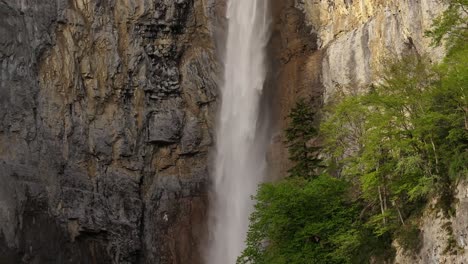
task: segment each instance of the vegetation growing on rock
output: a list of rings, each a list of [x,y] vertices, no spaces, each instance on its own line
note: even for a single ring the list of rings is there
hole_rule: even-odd
[[[467,0],[454,0],[447,11],[435,21],[433,30],[428,33],[436,44],[446,41],[448,51],[445,60],[439,64],[433,64],[424,56],[412,55],[391,61],[383,74],[381,83],[370,87],[367,93],[337,98],[324,113],[320,131],[323,142],[322,154],[326,170],[318,170],[319,163],[315,156],[310,154],[307,143],[317,136],[313,113],[304,101],[300,101],[291,113],[291,126],[286,132],[290,147],[291,159],[295,164],[288,178],[278,182],[260,185],[256,198],[257,204],[253,213],[245,251],[238,259],[238,263],[367,263],[377,258],[388,259],[393,255],[392,241],[396,241],[406,251],[418,251],[419,245],[418,217],[429,199],[436,198],[446,215],[451,214],[453,184],[459,179],[467,175],[468,153],[468,52],[466,11],[468,4]]]

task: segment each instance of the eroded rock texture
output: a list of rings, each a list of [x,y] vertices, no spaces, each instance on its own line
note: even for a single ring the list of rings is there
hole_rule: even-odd
[[[221,70],[215,55],[214,36],[223,34],[215,26],[222,23],[218,17],[224,11],[225,0],[55,0],[47,1],[3,0],[0,4],[0,263],[150,263],[199,264],[207,205],[208,151],[212,145],[215,108]],[[442,56],[443,50],[429,48],[429,40],[423,37],[433,18],[444,9],[439,0],[398,0],[271,0],[273,16],[272,39],[269,47],[271,67],[267,83],[265,101],[271,102],[277,133],[273,140],[269,158],[275,178],[284,176],[289,166],[283,132],[288,122],[287,115],[297,98],[312,96],[320,109],[320,103],[337,91],[362,90],[376,79],[384,57],[408,52],[429,53],[436,60]],[[446,260],[455,263],[463,258],[446,256],[444,243],[428,243],[437,240],[451,221],[454,238],[462,248],[467,246],[466,185],[460,185],[458,192],[460,202],[456,217],[449,220],[427,214],[422,226],[424,243],[421,253],[408,259],[400,252],[396,259],[401,263],[426,263]]]
[[[385,65],[385,59],[411,53],[427,54],[436,61],[443,57],[444,49],[430,47],[431,40],[424,37],[424,32],[430,28],[433,19],[445,9],[444,1],[434,0],[408,1],[396,0],[347,0],[341,1],[319,0],[272,0],[274,21],[273,36],[270,47],[273,67],[271,85],[275,87],[276,117],[278,132],[271,151],[271,162],[280,175],[285,175],[288,168],[287,151],[284,145],[285,138],[282,132],[287,127],[289,111],[298,98],[312,98],[316,109],[320,110],[322,102],[326,102],[337,92],[347,94],[365,91],[371,84],[379,81],[379,72]]]
[[[341,1],[319,0],[280,0],[274,1],[277,12],[273,43],[274,64],[277,71],[274,77],[279,94],[278,127],[282,132],[288,123],[287,113],[297,98],[304,97],[317,98],[324,103],[337,92],[348,94],[366,91],[369,85],[379,81],[379,72],[385,65],[385,57],[396,57],[411,53],[421,55],[426,54],[434,61],[440,60],[444,54],[443,48],[435,48],[430,46],[431,39],[424,37],[424,32],[429,29],[434,18],[441,14],[446,6],[444,1],[434,0],[407,1],[395,0],[347,0]],[[468,246],[468,191],[466,181],[461,181],[455,190],[456,214],[447,218],[440,211],[433,208],[434,201],[426,209],[420,223],[421,235],[421,250],[417,252],[405,252],[395,243],[397,250],[395,262],[400,264],[415,263],[466,263]],[[284,145],[284,135],[279,133],[271,154],[273,162],[284,175],[288,167],[286,147]],[[297,10],[301,10],[303,17],[298,16]]]
[[[457,185],[454,191],[455,205],[455,213],[448,217],[436,206],[437,201],[433,200],[429,205],[425,211],[420,224],[421,233],[420,238],[420,248],[419,252],[405,252],[399,248],[396,257],[395,264],[401,264],[410,263],[419,264],[434,263],[461,264],[465,263],[468,258],[468,182],[462,179]]]
[[[207,151],[212,142],[212,127],[219,72],[215,58],[212,37],[215,5],[213,1],[191,0],[125,0],[19,1],[7,0],[0,3],[0,263],[199,263],[199,248],[207,202]]]
[[[278,178],[286,176],[290,166],[288,158],[288,151],[285,145],[285,139],[284,132],[288,124],[288,116],[297,99],[310,96],[320,99],[323,91],[323,86],[321,82],[321,66],[322,52],[317,45],[317,35],[307,23],[305,15],[301,10],[296,7],[295,0],[272,0],[271,3],[273,21],[272,26],[272,36],[269,47],[271,67],[268,81],[266,85],[268,89],[272,89],[272,94],[274,127],[276,132],[273,138],[270,154],[270,160],[271,174],[272,178]]]
[[[443,55],[443,49],[430,47],[430,38],[424,37],[424,32],[431,27],[433,19],[443,11],[445,6],[444,1],[434,0],[407,1],[395,0],[351,0],[339,1],[317,0],[296,0],[296,6],[304,12],[307,23],[318,36],[317,44],[324,52],[322,63],[322,82],[325,89],[325,97],[331,96],[337,90],[359,89],[358,87],[365,87],[376,80],[379,70],[386,66],[383,59],[387,57],[400,56],[407,53],[428,54],[435,60],[439,60]]]

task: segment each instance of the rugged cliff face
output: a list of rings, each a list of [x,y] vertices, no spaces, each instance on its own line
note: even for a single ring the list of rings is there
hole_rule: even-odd
[[[303,0],[278,1],[272,1],[274,22],[272,40],[270,45],[273,64],[272,78],[276,93],[278,127],[283,130],[287,123],[287,114],[298,97],[311,96],[318,99],[316,107],[320,108],[320,102],[325,101],[337,91],[348,93],[364,90],[369,84],[378,81],[378,73],[384,66],[384,58],[392,56],[400,56],[407,53],[429,54],[434,60],[440,60],[443,55],[443,49],[430,47],[430,39],[424,37],[424,32],[430,28],[433,19],[444,10],[444,4],[438,0],[408,1],[387,1],[369,0],[347,1]],[[285,147],[275,147],[273,154],[282,165],[278,166],[282,176],[287,167]],[[277,146],[282,141],[278,135]]]
[[[212,38],[216,7],[212,1],[185,0],[171,1],[75,1],[1,1],[0,6],[0,54],[1,66],[0,108],[0,263],[199,263],[199,242],[202,236],[207,197],[206,191],[208,175],[207,151],[212,142],[213,109],[217,91],[218,71]]]
[[[213,130],[220,71],[214,39],[225,0],[97,0],[18,1],[4,0],[0,4],[0,263],[200,263],[200,247],[205,231],[209,164],[208,153],[213,143]],[[336,91],[355,92],[376,81],[384,56],[409,52],[428,53],[437,61],[444,51],[429,47],[429,40],[423,37],[433,18],[444,9],[439,0],[354,0],[335,1],[323,0],[272,0],[273,32],[270,45],[271,69],[267,86],[274,106],[277,131],[283,131],[287,123],[287,114],[297,98],[309,95],[317,99],[317,107]],[[460,183],[457,196],[459,200],[457,215],[449,220],[428,210],[422,224],[423,248],[418,256],[406,256],[400,251],[396,260],[400,263],[460,263],[467,255],[450,256],[454,250],[447,250],[449,229],[459,248],[467,248],[466,184]],[[270,160],[278,178],[288,169],[287,154],[282,134],[278,132],[273,141]]]
[[[398,1],[361,0],[357,1],[297,1],[297,7],[304,11],[308,23],[319,36],[317,43],[321,49],[325,50],[322,62],[322,82],[326,90],[326,94],[332,94],[336,88],[363,87],[374,81],[379,70],[383,67],[382,59],[389,56],[398,56],[410,52],[415,52],[419,54],[429,54],[435,60],[442,58],[443,52],[441,48],[435,49],[430,46],[430,39],[424,37],[424,32],[430,28],[432,21],[444,8],[443,2],[436,0],[408,1]]]
[[[430,28],[433,19],[445,9],[444,2],[436,0],[400,1],[359,0],[355,1],[296,0],[294,1],[275,1],[276,21],[273,42],[273,52],[278,105],[278,123],[279,131],[284,130],[288,122],[287,113],[297,98],[307,96],[317,98],[317,110],[321,102],[325,102],[337,92],[352,93],[365,91],[370,84],[379,81],[379,72],[385,65],[385,58],[391,56],[399,56],[409,53],[426,54],[436,62],[444,56],[443,48],[430,47],[430,39],[424,37],[424,32]],[[398,248],[395,263],[464,263],[468,257],[467,231],[468,227],[466,211],[467,201],[467,191],[466,182],[460,182],[455,190],[456,214],[452,217],[447,218],[438,210],[434,209],[435,200],[425,211],[420,223],[421,235],[421,250],[417,252],[406,252]],[[279,133],[277,137],[271,154],[275,169],[280,171],[283,176],[288,166],[286,149],[283,144],[285,136]]]
[[[410,263],[417,263],[421,264],[430,263],[445,263],[449,264],[454,263],[465,263],[468,258],[468,185],[466,181],[461,181],[457,186],[455,192],[455,215],[448,217],[438,210],[434,200],[425,211],[420,223],[422,233],[420,237],[421,241],[421,249],[417,254],[404,252],[400,249],[398,250],[395,263],[399,264]]]

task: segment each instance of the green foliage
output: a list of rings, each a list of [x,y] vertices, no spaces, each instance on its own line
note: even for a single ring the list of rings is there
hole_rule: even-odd
[[[358,217],[359,211],[357,206],[349,203],[346,193],[348,187],[346,182],[325,175],[321,175],[314,179],[310,180],[298,177],[289,178],[274,184],[265,184],[261,186],[256,197],[257,202],[254,212],[251,217],[251,224],[247,242],[247,248],[239,258],[238,263],[292,264],[315,263],[325,264],[330,263],[360,263],[352,261],[357,257],[353,254],[359,248],[363,237],[360,231]]]
[[[442,15],[438,17],[433,21],[433,25],[431,30],[426,32],[426,35],[432,38],[433,42],[433,45],[439,45],[445,40],[447,44],[447,48],[449,51],[457,47],[465,45],[468,40],[467,28],[468,30],[468,0],[449,0],[448,3],[449,4],[448,8],[444,11]]]
[[[448,61],[437,68],[432,67],[427,59],[413,56],[404,58],[399,62],[391,64],[384,73],[383,83],[374,87],[366,94],[347,97],[335,106],[322,126],[322,132],[325,136],[325,144],[328,155],[334,163],[338,160],[342,169],[341,176],[355,182],[361,193],[361,197],[368,203],[378,205],[367,223],[374,228],[377,235],[394,232],[429,195],[442,196],[451,189],[451,178],[466,174],[467,154],[467,134],[466,125],[467,95],[466,64],[458,62]],[[467,60],[457,57],[457,61]],[[446,197],[452,197],[451,192]]]
[[[410,56],[388,62],[380,83],[371,87],[367,93],[338,98],[328,106],[318,134],[316,128],[315,114],[306,100],[300,100],[290,113],[291,126],[286,130],[287,141],[294,166],[289,172],[291,177],[275,183],[261,185],[255,198],[257,202],[247,237],[247,246],[238,260],[238,264],[329,263],[383,263],[394,256],[395,252],[391,245],[395,238],[405,251],[416,252],[420,247],[420,233],[417,220],[428,200],[435,197],[439,202],[440,208],[448,215],[453,214],[453,185],[459,178],[468,176],[468,56],[466,12],[467,0],[453,0],[445,13],[434,22],[434,29],[428,33],[437,45],[444,41],[448,44],[449,53],[440,65],[432,65],[426,57]],[[318,160],[317,155],[319,150],[313,142],[319,135],[324,140],[320,151],[324,161]],[[447,252],[458,251],[453,235],[449,233]],[[329,175],[320,173],[324,163]]]
[[[290,121],[290,125],[286,130],[286,143],[288,144],[289,158],[294,164],[289,172],[291,176],[304,177],[311,177],[317,174],[316,169],[319,167],[320,161],[317,157],[319,149],[315,146],[313,140],[317,137],[317,133],[315,121],[315,114],[310,106],[311,102],[304,99],[300,99],[291,111],[289,115]]]

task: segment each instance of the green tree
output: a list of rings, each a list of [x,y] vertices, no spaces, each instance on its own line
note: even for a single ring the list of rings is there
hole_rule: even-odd
[[[450,51],[464,45],[468,42],[468,36],[467,32],[468,26],[468,0],[448,0],[448,8],[443,12],[441,16],[437,17],[433,22],[432,29],[426,32],[427,37],[432,37],[433,45],[439,46],[444,40],[447,44],[447,49]]]
[[[318,135],[316,128],[317,124],[315,119],[316,115],[312,109],[310,100],[300,99],[296,104],[289,114],[290,124],[285,132],[286,136],[286,143],[288,144],[289,158],[293,163],[293,167],[288,171],[291,176],[300,177],[311,177],[318,174],[317,170],[320,166],[320,160],[318,157],[319,149],[313,141]]]
[[[254,211],[250,219],[250,226],[246,242],[247,246],[238,259],[239,264],[255,263],[260,264],[301,264],[308,263],[312,264],[365,263],[372,254],[381,254],[376,252],[377,245],[388,244],[390,242],[382,243],[383,239],[376,238],[370,230],[363,225],[359,215],[362,209],[361,203],[354,201],[350,192],[349,183],[342,179],[337,179],[326,174],[318,173],[322,169],[321,162],[317,157],[319,148],[310,143],[318,137],[318,132],[315,128],[316,124],[315,115],[309,102],[302,98],[291,111],[289,116],[291,121],[286,133],[291,159],[296,164],[289,172],[289,177],[276,183],[261,184],[255,198],[257,202]]]
[[[291,159],[294,164],[289,177],[279,182],[261,185],[255,198],[257,202],[247,237],[247,246],[238,260],[238,264],[329,263],[359,263],[382,262],[392,256],[392,242],[395,238],[405,250],[419,250],[419,239],[418,216],[429,198],[438,198],[445,212],[450,212],[453,184],[458,178],[468,175],[468,47],[466,39],[466,0],[453,0],[445,13],[435,21],[433,30],[428,33],[438,45],[445,39],[449,52],[443,62],[433,66],[425,56],[409,56],[389,63],[382,75],[382,82],[371,87],[367,93],[339,98],[329,106],[320,128],[320,134],[323,139],[321,155],[328,170],[333,172],[334,177],[319,173],[318,166],[322,164],[317,157],[318,148],[312,142],[317,136],[315,115],[307,101],[301,99],[291,113],[291,124],[286,133]]]
[[[410,56],[392,64],[386,69],[382,83],[373,87],[368,93],[344,98],[341,102],[335,105],[321,128],[325,139],[325,149],[332,162],[338,160],[341,176],[354,183],[361,196],[370,208],[368,212],[369,216],[367,223],[378,236],[392,234],[411,218],[429,196],[442,198],[451,196],[451,175],[459,175],[466,171],[467,158],[466,101],[466,64],[458,63],[448,66],[449,60],[436,69],[425,58]]]
[[[358,206],[351,204],[347,196],[348,187],[346,182],[324,175],[311,179],[306,179],[299,177],[294,177],[286,179],[274,184],[265,184],[260,187],[256,197],[257,203],[255,207],[255,211],[252,215],[250,229],[248,233],[247,247],[237,261],[241,264],[253,263],[260,264],[300,264],[355,263],[363,263],[356,260],[358,256],[354,254],[360,246],[363,237],[359,228],[358,218],[359,214]]]

